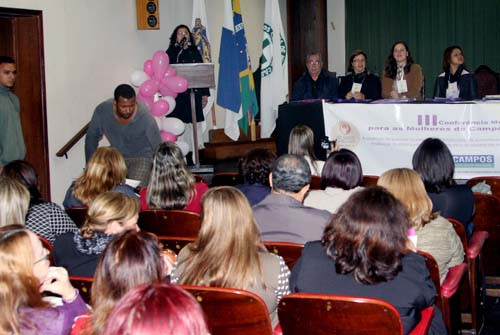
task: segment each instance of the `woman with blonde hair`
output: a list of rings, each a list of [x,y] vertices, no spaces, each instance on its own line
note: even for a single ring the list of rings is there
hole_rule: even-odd
[[[181,209],[198,213],[201,213],[201,199],[208,187],[204,182],[196,182],[192,174],[185,164],[182,152],[176,144],[171,142],[164,142],[158,146],[154,155],[152,171],[147,189],[143,188],[140,193],[141,203],[141,209]]]
[[[303,125],[296,125],[292,130],[289,136],[288,150],[288,154],[292,154],[300,156],[305,158],[309,165],[311,170],[311,175],[316,176],[321,176],[322,170],[325,161],[317,160],[314,151],[314,134],[311,128],[307,126]]]
[[[277,305],[282,296],[289,293],[288,277],[290,273],[282,257],[269,253],[261,242],[258,229],[250,207],[242,192],[233,187],[224,186],[209,189],[202,199],[202,224],[197,240],[183,248],[179,254],[177,261],[177,268],[173,271],[172,281],[180,284],[204,286],[211,286],[244,289],[259,295],[266,303],[274,326],[277,322]]]
[[[464,260],[464,253],[463,246],[451,223],[444,218],[440,216],[438,212],[432,212],[432,202],[428,196],[423,183],[420,177],[415,171],[405,168],[397,168],[385,172],[378,180],[377,185],[384,187],[406,206],[409,216],[410,221],[417,234],[417,249],[427,252],[435,258],[439,268],[441,283],[444,279],[449,269],[454,266],[461,264]]]
[[[160,244],[156,236],[147,232],[129,230],[120,234],[109,243],[103,253],[98,263],[91,289],[91,303],[93,307],[92,312],[81,316],[75,321],[75,325],[71,333],[73,335],[91,335],[104,334],[103,329],[109,316],[117,302],[128,292],[135,287],[142,284],[151,284],[163,281],[167,274],[166,261],[163,256]]]
[[[88,206],[98,195],[108,191],[112,191],[125,194],[133,198],[138,198],[134,192],[133,188],[125,184],[126,178],[127,170],[124,158],[117,149],[110,147],[100,147],[94,153],[87,164],[83,174],[71,185],[66,194],[63,205],[66,208],[81,206]]]
[[[0,228],[0,334],[68,334],[76,316],[87,311],[87,307],[76,290],[71,286],[66,269],[55,267],[50,267],[48,252],[42,245],[37,236],[20,225],[9,225]],[[62,297],[62,304],[56,307],[43,300],[41,292],[52,292]]]
[[[54,261],[56,265],[65,267],[71,275],[93,277],[99,257],[114,235],[122,232],[126,230],[139,230],[137,224],[139,208],[139,202],[124,194],[115,192],[107,192],[97,196],[88,209],[87,219],[80,229],[80,231],[66,233],[57,237],[54,244]]]
[[[0,175],[0,227],[12,224],[24,225],[29,206],[30,199],[30,195],[26,187],[16,180],[15,179]]]

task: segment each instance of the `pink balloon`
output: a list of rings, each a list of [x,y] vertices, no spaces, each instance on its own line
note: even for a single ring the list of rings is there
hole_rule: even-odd
[[[186,91],[187,89],[187,81],[184,77],[175,76],[169,78],[165,81],[168,88],[173,91],[177,93],[181,93]]]
[[[141,85],[139,90],[140,94],[146,97],[152,97],[157,92],[159,88],[158,81],[153,79],[150,79],[146,81]]]
[[[159,50],[154,53],[152,60],[152,68],[154,72],[154,76],[159,80],[162,79],[166,71],[169,66],[169,58],[165,51]]]
[[[163,79],[167,79],[165,78],[176,76],[177,72],[176,74],[176,69],[171,66],[169,66],[166,71],[164,75]]]
[[[143,71],[151,77],[153,76],[154,70],[153,72],[152,60],[149,59],[145,61],[143,67]]]
[[[171,133],[172,132],[160,131],[160,135],[162,139],[163,142],[175,142],[177,140],[177,136]]]
[[[150,111],[153,116],[157,116],[158,117],[166,115],[169,110],[170,107],[167,101],[163,100],[159,99],[161,100],[156,101]]]
[[[153,97],[146,97],[139,93],[139,94],[137,97],[137,101],[141,102],[145,105],[146,105],[150,112],[153,106]]]
[[[160,85],[160,89],[159,89],[162,96],[170,96],[174,98],[177,97],[177,93],[173,91],[166,85],[165,81],[162,81],[162,84]]]

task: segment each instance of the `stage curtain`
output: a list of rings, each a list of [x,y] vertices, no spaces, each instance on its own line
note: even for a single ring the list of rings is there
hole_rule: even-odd
[[[368,55],[368,68],[382,76],[385,62],[393,43],[398,40],[405,40],[409,46],[414,61],[422,66],[424,72],[426,89],[426,97],[431,97],[436,76],[442,72],[442,54],[447,46],[458,45],[463,48],[466,59],[466,66],[473,72],[479,65],[486,64],[496,71],[500,71],[500,26],[497,21],[500,16],[500,2],[496,0],[483,0],[479,1],[469,0],[376,0],[346,0],[345,4],[346,16],[346,64],[352,51],[356,49],[363,49]]]

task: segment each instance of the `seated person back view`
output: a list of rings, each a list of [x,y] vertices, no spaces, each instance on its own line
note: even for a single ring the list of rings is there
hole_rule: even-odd
[[[98,196],[92,203],[88,210],[87,219],[80,229],[80,231],[70,232],[60,235],[56,238],[53,249],[54,257],[54,261],[56,265],[65,267],[71,276],[80,276],[93,277],[99,257],[102,253],[115,234],[131,229],[138,231],[139,229],[136,223],[138,219],[139,205],[138,201],[131,198],[123,194],[115,192],[107,192]]]
[[[325,230],[321,241],[310,242],[305,245],[300,259],[293,269],[290,279],[291,292],[300,292],[343,295],[376,298],[384,300],[392,304],[399,312],[405,334],[408,334],[420,319],[420,311],[434,304],[436,291],[425,262],[421,256],[407,248],[408,242],[407,231],[410,227],[406,209],[395,197],[381,187],[370,187],[355,193],[342,205]],[[435,314],[430,327],[429,334],[447,334],[440,310],[436,306]]]
[[[271,193],[252,209],[261,233],[262,240],[291,242],[303,244],[307,242],[321,238],[323,230],[332,215],[327,211],[304,206],[303,201],[305,196],[309,189],[311,178],[311,171],[305,158],[294,155],[285,154],[278,158],[275,163],[270,177]]]
[[[319,52],[313,52],[306,55],[306,65],[307,71],[295,82],[291,101],[292,100],[319,99],[324,99],[333,100],[338,98],[338,82],[336,76],[336,74],[323,69],[322,68],[323,63]]]

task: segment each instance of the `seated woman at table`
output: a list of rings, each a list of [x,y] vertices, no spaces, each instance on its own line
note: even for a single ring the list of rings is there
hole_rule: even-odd
[[[466,100],[472,100],[478,98],[477,82],[473,73],[469,72],[466,68],[463,52],[460,46],[455,45],[445,49],[443,56],[443,68],[444,72],[439,75],[436,80],[434,90],[434,97],[451,98],[460,98]]]
[[[339,88],[339,97],[347,99],[365,99],[376,100],[381,98],[381,83],[379,77],[371,72],[366,68],[367,58],[366,53],[362,50],[355,50],[351,55],[349,59],[348,73],[343,78],[342,76]]]
[[[420,65],[414,63],[407,45],[404,41],[399,41],[394,43],[385,65],[384,74],[382,80],[382,97],[388,99],[422,99],[422,95],[423,81],[424,79]]]
[[[450,217],[459,220],[464,226],[469,239],[472,234],[474,227],[473,223],[474,207],[474,196],[472,191],[467,184],[457,185],[454,179],[454,170],[455,166],[452,154],[446,144],[438,138],[426,138],[418,147],[413,155],[412,162],[414,170],[419,174],[422,179],[433,206],[432,211],[439,212],[441,216],[448,218]]]
[[[311,175],[316,176],[320,176],[325,162],[321,160],[317,160],[314,151],[314,134],[311,128],[307,126],[303,125],[296,125],[292,130],[289,136],[288,149],[288,154],[298,155],[305,158],[309,165],[311,170]]]
[[[141,190],[140,194],[141,210],[154,209],[164,209],[166,210],[177,209],[189,211],[197,213],[201,213],[201,198],[209,187],[203,182],[196,182],[194,177],[184,162],[184,158],[181,150],[175,143],[169,142],[163,142],[158,147],[155,152],[153,159],[153,164],[148,187]]]
[[[424,251],[432,255],[438,264],[441,284],[443,282],[450,268],[460,264],[464,261],[464,252],[462,243],[451,223],[437,213],[432,211],[432,203],[425,190],[424,184],[418,174],[413,170],[406,168],[396,168],[388,171],[381,175],[377,182],[377,185],[384,187],[406,206],[411,224],[412,228],[416,229],[417,241],[416,246],[418,250]]]
[[[313,190],[309,192],[304,201],[304,205],[320,209],[327,210],[334,214],[340,206],[349,198],[351,194],[362,189],[361,184],[363,177],[361,164],[355,153],[347,149],[341,149],[331,153],[326,161],[321,174],[321,184],[322,190]]]
[[[370,187],[355,193],[342,205],[325,230],[322,241],[309,242],[305,245],[301,256],[291,272],[290,287],[292,292],[344,295],[377,298],[391,303],[399,311],[405,335],[414,328],[420,318],[420,311],[434,304],[436,292],[424,259],[419,255],[409,249],[410,244],[406,233],[410,225],[406,209],[395,197],[381,187]],[[435,313],[428,334],[447,334],[439,308],[434,307]]]

